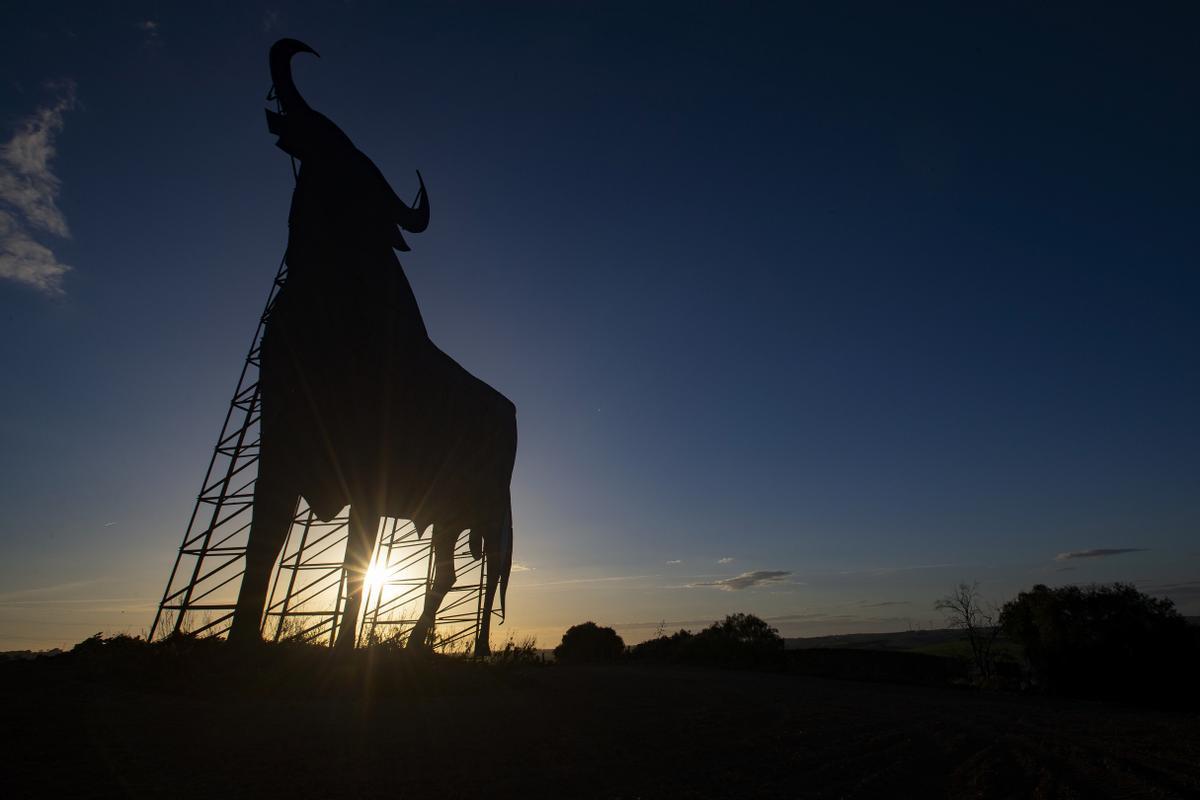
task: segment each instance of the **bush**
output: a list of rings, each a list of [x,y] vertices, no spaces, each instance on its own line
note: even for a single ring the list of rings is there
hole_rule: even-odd
[[[1022,646],[1035,684],[1056,693],[1123,698],[1154,697],[1161,699],[1182,699],[1180,693],[1195,694],[1190,682],[1199,664],[1196,632],[1175,609],[1171,601],[1147,596],[1128,583],[1085,587],[1069,586],[1052,589],[1039,584],[1003,606],[999,622],[1006,636]]]
[[[774,665],[780,662],[784,644],[782,637],[762,619],[750,614],[738,613],[729,616],[696,634],[683,630],[669,636],[663,636],[643,642],[633,648],[632,656],[640,660],[682,663],[693,663],[726,666],[757,666]]]
[[[624,654],[625,644],[613,628],[597,626],[594,622],[589,621],[582,624],[573,626],[566,631],[559,646],[554,651],[556,661],[564,663],[586,663],[616,661]]]

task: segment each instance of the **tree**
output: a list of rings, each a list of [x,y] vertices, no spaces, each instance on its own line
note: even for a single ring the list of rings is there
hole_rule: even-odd
[[[725,666],[759,666],[775,663],[783,651],[784,643],[777,630],[760,618],[751,614],[735,613],[695,634],[683,629],[669,636],[661,636],[636,645],[631,654],[636,658],[653,661],[713,664]]]
[[[993,647],[1000,630],[995,609],[991,607],[986,607],[980,595],[977,582],[969,585],[962,581],[954,591],[935,602],[935,609],[944,613],[949,627],[964,630],[967,634],[971,649],[973,662],[982,680],[988,681],[994,676],[995,660],[993,654]]]
[[[564,663],[581,663],[614,661],[620,658],[625,650],[625,644],[613,628],[597,626],[594,622],[590,621],[570,627],[564,634],[561,643],[554,651],[556,661]]]
[[[777,630],[755,615],[743,613],[736,613],[727,616],[724,620],[714,623],[703,631],[700,635],[736,643],[745,646],[769,650],[782,649],[784,643]]]
[[[1103,696],[1171,695],[1178,698],[1178,692],[1194,693],[1194,672],[1199,666],[1196,630],[1190,628],[1170,600],[1154,598],[1144,594],[1129,584],[1116,583],[1108,585],[1049,587],[1038,584],[1003,606],[999,620],[1007,637],[1020,644],[1036,680],[1049,690]]]

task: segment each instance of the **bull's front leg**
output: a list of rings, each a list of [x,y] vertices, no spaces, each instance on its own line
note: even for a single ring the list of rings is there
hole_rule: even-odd
[[[335,648],[340,651],[352,651],[357,639],[357,626],[366,574],[374,548],[379,526],[379,516],[363,508],[362,504],[356,503],[351,505],[348,536],[344,564],[347,586],[346,602],[341,615],[340,625]]]
[[[255,486],[251,525],[246,555],[246,563],[229,634],[229,641],[238,644],[256,643],[261,641],[260,629],[272,570],[292,524],[298,500],[298,493],[292,485],[283,467],[274,456],[274,451],[264,446],[260,460],[259,475]]]
[[[456,577],[454,552],[459,532],[447,528],[440,533],[435,522],[432,540],[434,563],[434,576],[432,584],[427,589],[422,614],[410,633],[406,648],[412,649],[425,648],[431,644],[430,639],[437,613],[446,595],[454,585]]]

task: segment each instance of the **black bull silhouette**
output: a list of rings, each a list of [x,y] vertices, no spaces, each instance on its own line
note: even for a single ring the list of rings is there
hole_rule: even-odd
[[[377,168],[330,119],[309,107],[295,87],[289,66],[293,54],[315,51],[300,42],[284,38],[270,48],[270,70],[281,113],[267,112],[270,131],[279,136],[278,146],[301,162],[289,217],[288,275],[269,316],[261,350],[261,448],[246,566],[230,634],[231,641],[257,641],[270,574],[290,526],[300,496],[320,519],[329,521],[349,503],[351,510],[345,565],[349,585],[336,646],[354,646],[364,580],[381,516],[410,519],[420,532],[433,525],[434,578],[408,646],[425,646],[440,604],[455,580],[453,548],[461,532],[468,529],[472,557],[487,556],[483,622],[475,652],[486,653],[493,600],[499,585],[502,614],[512,559],[511,477],[517,443],[515,407],[508,399],[470,374],[430,341],[413,293],[392,249],[409,250],[399,229],[420,233],[428,224],[429,204],[422,179],[415,206],[409,207],[393,191]]]

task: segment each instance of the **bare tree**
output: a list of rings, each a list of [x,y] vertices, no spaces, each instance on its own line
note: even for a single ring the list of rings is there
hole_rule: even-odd
[[[977,582],[969,585],[963,581],[949,594],[936,601],[934,608],[944,613],[949,627],[963,630],[967,633],[975,665],[982,679],[989,680],[994,672],[993,646],[1000,629],[997,623],[997,614],[994,607],[985,605],[980,595]]]

